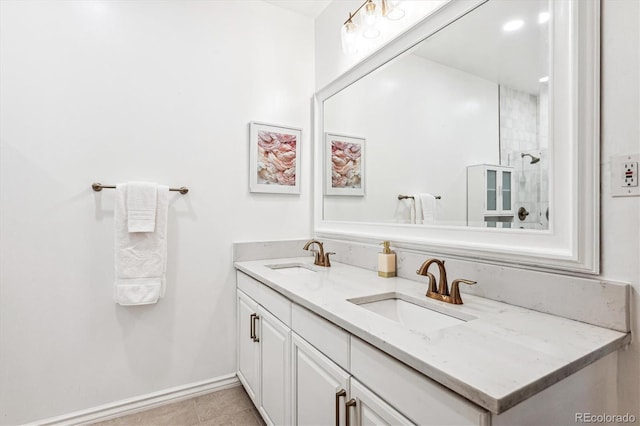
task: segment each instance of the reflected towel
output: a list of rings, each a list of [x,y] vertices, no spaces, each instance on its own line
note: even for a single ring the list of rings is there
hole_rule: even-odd
[[[129,182],[127,185],[127,216],[128,232],[153,232],[155,228],[157,197],[158,188],[156,183],[142,182]]]
[[[128,184],[117,184],[116,189],[116,198],[114,216],[115,250],[115,301],[121,305],[141,305],[155,303],[164,295],[167,245],[166,236],[168,212],[168,201],[169,187],[157,185],[157,204],[155,210],[155,232],[129,232],[127,224],[127,198]]]
[[[415,202],[416,213],[415,215],[416,219],[415,223],[422,224],[431,224],[435,223],[436,219],[436,199],[434,195],[427,193],[414,194]]]

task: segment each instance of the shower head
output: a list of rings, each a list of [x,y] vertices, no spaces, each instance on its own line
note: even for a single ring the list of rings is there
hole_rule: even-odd
[[[536,157],[531,154],[526,153],[522,153],[521,156],[521,158],[525,158],[523,157],[528,156],[531,158],[530,164],[534,164],[539,162],[540,161],[540,157]]]

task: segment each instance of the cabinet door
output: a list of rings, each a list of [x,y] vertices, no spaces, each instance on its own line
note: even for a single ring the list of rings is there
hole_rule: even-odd
[[[496,212],[498,208],[498,172],[494,169],[487,169],[485,172],[486,203],[485,208],[487,212]]]
[[[291,350],[290,329],[260,306],[259,332],[261,351],[261,390],[262,400],[260,410],[268,424],[281,425],[290,425],[291,405],[291,384],[290,375],[291,369],[290,356]]]
[[[293,389],[293,424],[302,426],[313,425],[345,425],[345,403],[349,397],[348,379],[350,375],[294,333],[292,333],[293,351],[292,365]]]
[[[355,404],[349,409],[350,425],[367,426],[392,425],[414,425],[411,421],[373,393],[352,377],[350,381],[351,391],[351,399],[355,400]]]
[[[238,376],[248,394],[257,408],[261,405],[259,389],[260,371],[260,348],[257,335],[256,325],[257,327],[258,304],[239,290],[237,293],[237,321],[238,327],[237,331],[238,347]]]
[[[501,208],[502,212],[506,213],[511,212],[512,208],[512,171],[503,170],[501,173]]]

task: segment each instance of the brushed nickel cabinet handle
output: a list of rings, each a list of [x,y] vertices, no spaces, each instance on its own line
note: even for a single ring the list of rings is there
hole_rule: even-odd
[[[256,333],[256,327],[255,323],[260,319],[260,316],[256,314],[253,314],[252,322],[253,326],[253,341],[255,342],[259,342],[260,340]]]
[[[346,402],[346,426],[351,426],[350,419],[350,407],[355,407],[356,405],[356,400],[353,398]]]
[[[336,391],[335,400],[335,410],[336,418],[335,422],[336,426],[341,426],[339,425],[340,415],[340,398],[346,396],[346,390],[342,389],[340,389],[337,393]]]

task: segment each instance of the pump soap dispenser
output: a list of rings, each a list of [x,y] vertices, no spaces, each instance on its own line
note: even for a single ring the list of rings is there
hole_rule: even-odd
[[[383,252],[379,253],[378,258],[378,275],[385,278],[392,277],[396,277],[396,254],[390,250],[390,241],[385,241],[380,244],[384,246]]]

